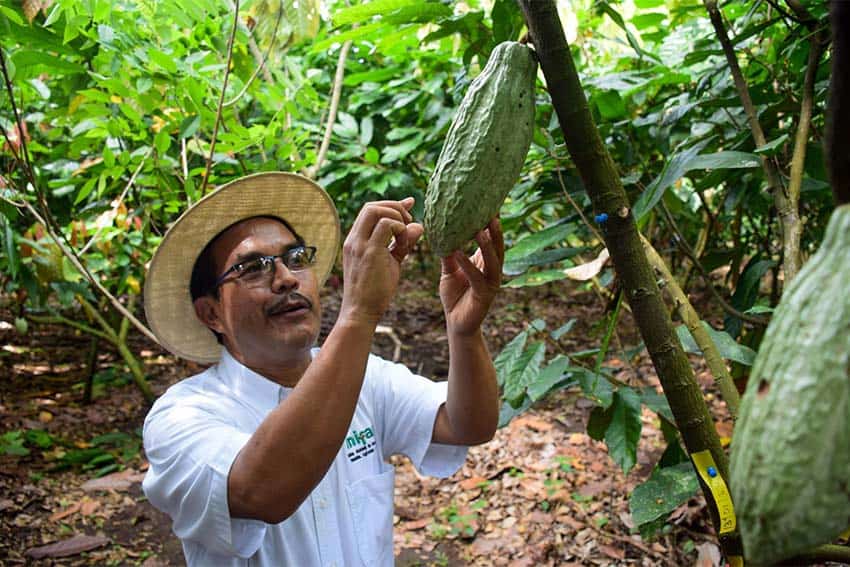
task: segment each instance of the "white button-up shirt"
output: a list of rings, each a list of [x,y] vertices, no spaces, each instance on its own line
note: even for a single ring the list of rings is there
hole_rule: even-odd
[[[447,393],[447,383],[434,383],[409,371],[406,367],[370,355],[361,392],[346,439],[325,476],[294,514],[279,524],[230,517],[227,500],[227,477],[235,457],[267,415],[292,392],[241,365],[224,350],[219,364],[174,385],[157,400],[144,423],[144,446],[150,465],[142,486],[151,504],[172,516],[174,533],[181,539],[188,566],[384,566],[393,564],[392,525],[393,517],[394,471],[386,459],[396,453],[406,454],[421,473],[441,477],[450,476],[464,463],[466,448],[431,443],[434,421]]]

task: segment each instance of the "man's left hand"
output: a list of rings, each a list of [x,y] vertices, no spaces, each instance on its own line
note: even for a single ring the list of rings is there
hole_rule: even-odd
[[[447,332],[463,336],[468,336],[477,333],[500,287],[502,267],[504,259],[504,242],[500,224],[498,218],[494,218],[487,226],[476,234],[475,239],[480,248],[469,258],[459,250],[441,260],[442,268],[439,290],[447,321]]]

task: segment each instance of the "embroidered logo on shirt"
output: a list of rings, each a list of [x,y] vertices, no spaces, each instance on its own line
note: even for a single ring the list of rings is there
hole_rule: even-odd
[[[345,443],[346,454],[351,463],[355,462],[370,454],[374,453],[377,442],[371,426],[361,430],[352,430],[346,438]]]

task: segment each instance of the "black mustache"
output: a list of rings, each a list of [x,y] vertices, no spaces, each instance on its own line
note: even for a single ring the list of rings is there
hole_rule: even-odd
[[[309,299],[303,295],[297,292],[291,292],[291,293],[272,304],[266,312],[271,315],[277,314],[292,306],[305,307],[312,310],[313,304]]]

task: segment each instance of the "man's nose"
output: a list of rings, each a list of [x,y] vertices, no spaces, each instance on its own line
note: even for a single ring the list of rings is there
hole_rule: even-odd
[[[294,272],[288,268],[280,257],[276,257],[272,267],[272,290],[276,292],[295,289],[299,286],[299,281]]]

